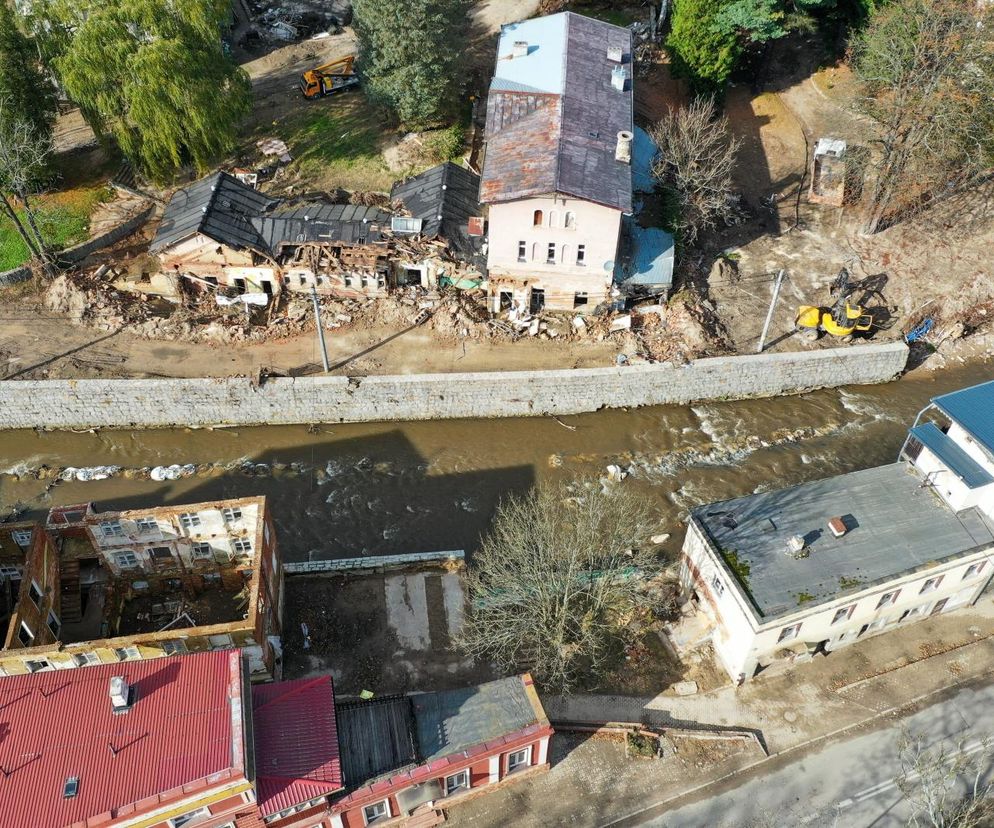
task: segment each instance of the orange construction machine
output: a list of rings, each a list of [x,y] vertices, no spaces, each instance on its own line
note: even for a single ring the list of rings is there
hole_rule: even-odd
[[[359,78],[354,69],[355,55],[345,57],[304,72],[301,76],[299,84],[304,98],[313,99],[338,93],[359,84]]]

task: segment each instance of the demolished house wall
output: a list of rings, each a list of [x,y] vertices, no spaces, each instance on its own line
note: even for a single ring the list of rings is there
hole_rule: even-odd
[[[128,601],[142,595],[177,594],[195,596],[220,589],[234,597],[244,591],[244,619],[184,626],[174,625],[159,630],[92,640],[68,642],[52,637],[29,648],[0,650],[0,676],[56,669],[234,647],[245,648],[253,680],[270,680],[280,675],[283,590],[282,564],[264,497],[96,514],[81,505],[67,523],[56,509],[47,524],[63,550],[49,557],[54,560],[54,596],[59,596],[58,559],[98,557],[108,576],[103,613],[103,629],[112,632],[120,628],[121,614]],[[38,533],[54,549],[50,535],[39,529]]]
[[[18,597],[7,628],[4,649],[22,649],[56,643],[60,625],[59,560],[53,542],[39,524],[21,524],[21,531],[31,531],[31,539],[25,555]]]

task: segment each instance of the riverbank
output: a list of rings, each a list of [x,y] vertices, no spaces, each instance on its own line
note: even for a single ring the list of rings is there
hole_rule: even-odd
[[[909,351],[901,341],[881,345],[863,345],[803,352],[705,358],[678,365],[667,363],[630,365],[626,367],[540,371],[434,374],[396,376],[215,378],[160,380],[26,380],[0,383],[0,428],[42,428],[69,429],[236,425],[241,426],[573,415],[608,408],[623,408],[784,395],[828,387],[886,382],[903,372]]]

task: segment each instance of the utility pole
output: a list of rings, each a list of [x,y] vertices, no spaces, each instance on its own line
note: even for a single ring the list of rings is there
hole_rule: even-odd
[[[330,367],[320,315],[320,310],[316,288],[312,284],[311,291],[311,295],[315,317],[318,340],[322,358],[324,371],[326,373],[330,372]]]
[[[784,276],[784,271],[782,268],[778,273],[775,281],[770,305],[762,331],[757,349],[757,353],[762,353],[765,343],[765,341],[772,319]]]

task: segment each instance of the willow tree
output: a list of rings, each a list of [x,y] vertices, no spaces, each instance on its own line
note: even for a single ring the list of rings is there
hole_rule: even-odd
[[[188,162],[202,172],[235,146],[238,127],[251,107],[251,87],[247,74],[224,53],[219,32],[231,13],[228,0],[104,0],[81,3],[67,0],[53,7],[61,32],[50,39],[57,53],[53,63],[65,88],[98,136],[113,134],[126,157],[154,179],[165,179]]]
[[[643,498],[626,488],[587,488],[574,484],[557,484],[534,490],[523,496],[509,498],[498,507],[492,525],[471,561],[468,582],[470,609],[458,641],[469,654],[495,662],[502,670],[530,670],[546,689],[567,692],[580,682],[594,683],[611,664],[612,643],[618,639],[634,608],[643,600],[645,574],[655,574],[657,563],[648,541],[655,522],[651,509]]]
[[[359,67],[366,93],[371,100],[392,110],[401,123],[410,128],[421,128],[440,125],[454,114],[461,77],[459,70],[469,10],[469,0],[353,0],[353,23],[359,42]]]
[[[875,122],[875,130],[868,138],[879,147],[875,178],[867,198],[865,232],[874,233],[887,223],[908,215],[938,197],[967,189],[994,166],[994,5],[958,0],[894,0],[879,7],[866,30],[852,43],[850,58],[853,70],[862,87],[860,106]]]

